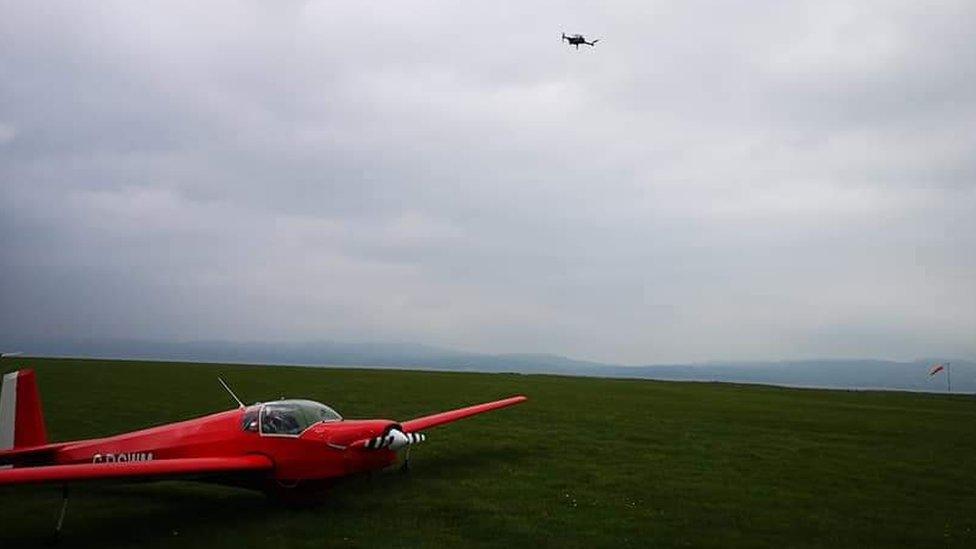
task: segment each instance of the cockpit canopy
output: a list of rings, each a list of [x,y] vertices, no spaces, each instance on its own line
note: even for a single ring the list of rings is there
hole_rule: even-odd
[[[307,428],[317,423],[322,422],[341,421],[342,417],[328,406],[311,400],[291,399],[252,406],[247,409],[243,418],[242,427],[245,431],[259,432],[263,435],[299,435]]]

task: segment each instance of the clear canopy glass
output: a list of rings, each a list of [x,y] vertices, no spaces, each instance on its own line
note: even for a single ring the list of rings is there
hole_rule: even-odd
[[[260,408],[260,434],[285,435],[298,435],[311,426],[320,422],[338,421],[342,419],[340,415],[328,406],[314,401],[294,399],[296,400],[283,400],[265,404]]]

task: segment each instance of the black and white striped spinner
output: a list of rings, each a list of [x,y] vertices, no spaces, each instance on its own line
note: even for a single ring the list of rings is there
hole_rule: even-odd
[[[399,429],[393,428],[386,435],[369,439],[364,446],[367,449],[375,450],[382,449],[386,449],[397,450],[406,446],[426,440],[426,435],[422,433],[405,433]]]

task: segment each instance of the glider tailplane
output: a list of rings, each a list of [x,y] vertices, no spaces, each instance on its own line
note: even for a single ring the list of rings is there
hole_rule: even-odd
[[[28,447],[47,445],[47,437],[39,393],[37,388],[34,371],[29,369],[9,373],[3,376],[2,388],[0,386],[0,451]]]

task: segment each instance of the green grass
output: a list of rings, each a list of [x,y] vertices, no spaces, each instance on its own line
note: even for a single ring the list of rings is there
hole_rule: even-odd
[[[61,545],[233,547],[416,546],[697,546],[701,547],[976,546],[976,398],[964,396],[782,389],[769,387],[514,375],[30,359],[14,359],[2,366],[36,368],[51,440],[101,436],[204,414],[233,406],[214,379],[219,372],[247,402],[284,396],[313,398],[330,404],[346,416],[403,419],[523,392],[531,398],[526,404],[429,431],[430,440],[414,450],[411,474],[390,471],[341,483],[321,506],[290,510],[248,491],[182,482],[124,485],[80,485],[74,488]],[[60,500],[57,487],[21,487],[0,489],[0,547],[40,544],[53,528]]]

